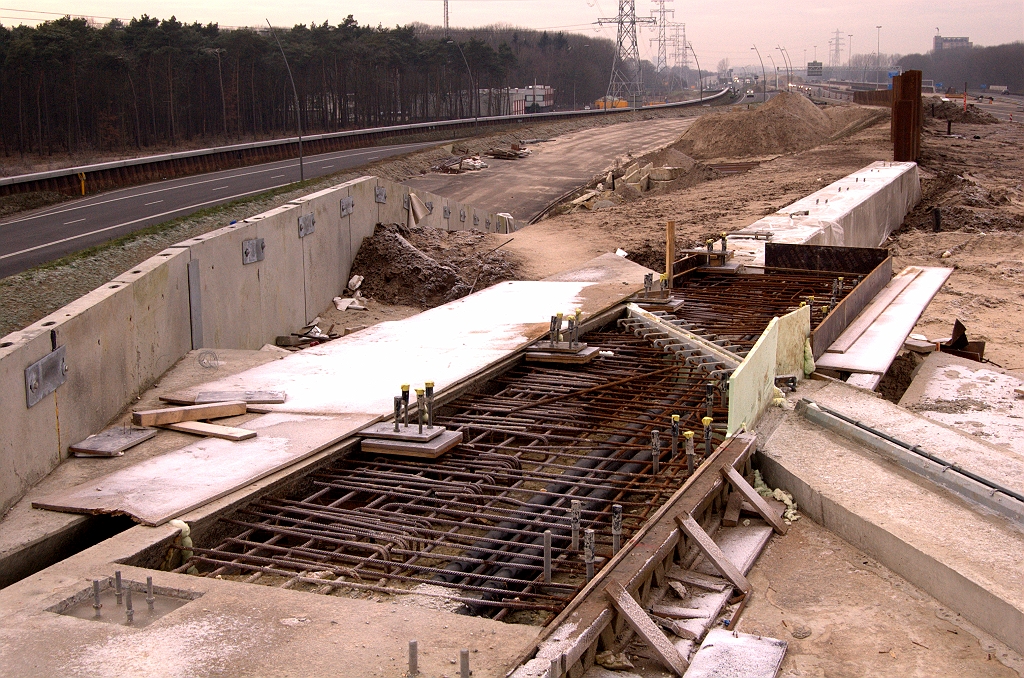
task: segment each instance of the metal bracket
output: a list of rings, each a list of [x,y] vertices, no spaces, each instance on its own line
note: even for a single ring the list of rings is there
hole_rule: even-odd
[[[403,194],[403,209],[409,210],[410,206],[410,198],[409,194]]]
[[[314,214],[306,214],[298,217],[298,232],[300,239],[315,232],[315,219]]]
[[[378,203],[385,204],[387,201],[387,191],[385,187],[379,186],[375,188],[375,201]]]
[[[428,211],[428,215],[433,213],[434,206],[432,201],[428,201],[424,203]]]
[[[450,207],[444,205],[442,213],[444,219],[450,219],[451,215],[451,212]]]
[[[346,197],[341,199],[340,204],[340,213],[341,217],[349,216],[353,213],[354,209],[354,197]]]
[[[261,237],[256,239],[244,240],[242,244],[242,255],[243,265],[251,264],[263,261],[265,257],[265,242]]]
[[[59,346],[51,352],[25,369],[26,404],[30,408],[55,391],[61,384],[65,383],[69,369],[65,361],[65,346]]]
[[[485,221],[485,227],[487,231],[490,231],[492,226],[491,220],[492,219],[488,218]]]
[[[467,219],[467,214],[465,209],[460,209],[460,221],[464,223]]]
[[[473,219],[473,225],[475,226],[479,225],[480,221],[480,220],[479,216],[474,214]]]

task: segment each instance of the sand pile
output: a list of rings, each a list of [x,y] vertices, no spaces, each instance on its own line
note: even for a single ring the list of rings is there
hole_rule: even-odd
[[[378,224],[372,237],[364,239],[352,266],[352,274],[365,276],[360,289],[363,295],[384,303],[432,308],[506,280],[517,279],[518,265],[513,256],[495,247],[502,243],[485,233],[470,231],[448,232],[440,229],[428,228],[409,229],[395,224]]]
[[[672,147],[697,159],[724,158],[744,158],[795,152],[818,145],[840,133],[849,133],[885,115],[881,111],[858,107],[846,107],[831,109],[826,113],[803,95],[782,92],[755,110],[744,110],[701,116]]]
[[[948,120],[959,123],[972,124],[994,124],[1000,122],[997,118],[973,104],[968,104],[966,112],[961,101],[943,101],[935,97],[925,99],[923,103],[926,117],[934,117],[935,119]]]

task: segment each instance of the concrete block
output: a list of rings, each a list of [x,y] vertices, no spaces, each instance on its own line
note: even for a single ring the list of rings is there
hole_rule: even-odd
[[[103,429],[137,394],[139,381],[136,347],[139,339],[135,325],[135,296],[131,285],[112,281],[74,301],[41,321],[44,326],[51,321],[57,346],[66,346],[67,381],[55,391],[61,456],[65,456],[67,447]]]
[[[686,168],[678,167],[657,167],[651,169],[649,173],[650,179],[654,181],[669,181],[677,179],[686,174],[688,170]]]
[[[628,201],[639,199],[642,195],[642,194],[637,184],[626,183],[620,180],[616,181],[615,192],[616,193]]]
[[[113,282],[129,285],[134,299],[135,310],[132,322],[135,334],[136,373],[139,378],[134,390],[137,395],[147,388],[191,349],[190,309],[187,270],[190,253],[188,248],[170,248],[150,258],[115,278]]]
[[[302,215],[313,214],[315,219],[315,231],[302,239],[305,301],[305,321],[310,322],[321,312],[329,307],[333,298],[341,294],[347,283],[352,261],[350,215],[341,216],[341,204],[343,199],[350,198],[348,185],[340,185],[293,201],[299,208]]]
[[[203,326],[203,346],[212,349],[223,348],[256,349],[262,345],[262,325],[260,319],[260,277],[259,264],[242,265],[242,241],[257,238],[258,217],[247,220],[178,244],[190,247],[190,260],[198,260],[200,269],[200,291]]]
[[[377,186],[386,189],[386,203],[378,203],[378,223],[395,223],[407,226],[408,218],[408,210],[405,206],[404,200],[410,189],[406,186],[383,178],[376,178]]]
[[[51,352],[50,328],[41,326],[45,319],[20,331],[7,335],[0,340],[0,390],[4,395],[3,406],[0,410],[0,482],[0,515],[6,512],[30,487],[53,469],[60,462],[60,442],[58,435],[56,396],[51,394],[29,409],[26,404],[24,369]]]
[[[298,232],[298,218],[302,210],[296,205],[284,205],[261,215],[265,217],[255,223],[257,238],[263,238],[266,248],[264,261],[253,265],[259,267],[259,304],[260,337],[257,345],[250,345],[245,348],[256,349],[266,343],[273,343],[276,336],[298,331],[305,324],[308,311],[305,306],[304,246]],[[322,309],[315,309],[313,316]]]

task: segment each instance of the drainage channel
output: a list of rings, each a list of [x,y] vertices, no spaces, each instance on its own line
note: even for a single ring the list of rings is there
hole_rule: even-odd
[[[440,459],[429,460],[354,453],[307,477],[302,492],[260,499],[221,519],[211,534],[227,535],[213,548],[197,547],[177,571],[333,595],[416,594],[443,598],[470,613],[508,621],[543,624],[559,613],[614,554],[686,480],[705,454],[702,418],[707,414],[708,375],[630,331],[610,329],[588,333],[586,341],[607,353],[587,365],[577,367],[522,363],[441,409],[437,422],[463,434],[464,442]],[[725,403],[712,402],[713,428],[712,450],[724,437]],[[685,452],[687,431],[699,431],[690,467]],[[672,415],[679,415],[678,435],[672,435]]]

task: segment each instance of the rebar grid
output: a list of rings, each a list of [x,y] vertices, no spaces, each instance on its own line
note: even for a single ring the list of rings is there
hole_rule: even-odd
[[[738,345],[751,348],[773,317],[784,315],[798,308],[802,302],[811,307],[811,328],[815,328],[823,322],[827,316],[860,282],[864,276],[846,274],[841,282],[836,274],[822,272],[769,270],[762,274],[723,274],[695,272],[669,292],[672,300],[683,300],[684,304],[674,315],[700,327],[702,332],[729,339]]]
[[[464,442],[437,461],[353,453],[308,478],[311,488],[300,498],[263,498],[219,521],[230,536],[213,549],[193,547],[193,557],[176,571],[195,566],[202,576],[242,576],[247,581],[331,593],[339,590],[436,596],[465,605],[472,612],[500,619],[519,609],[551,619],[587,583],[583,533],[590,528],[597,532],[593,568],[597,570],[612,556],[612,543],[624,543],[689,476],[682,435],[673,458],[670,415],[680,414],[680,431],[701,429],[700,418],[706,414],[706,382],[703,375],[629,332],[607,331],[588,334],[586,341],[614,354],[577,368],[522,364],[486,384],[487,391],[463,396],[441,409],[437,423],[463,432]],[[622,506],[622,533],[612,536],[613,505]],[[662,432],[657,465],[652,454],[652,430]],[[550,559],[546,567],[544,531],[551,531]],[[727,410],[718,402],[714,418],[724,422]],[[573,501],[579,501],[579,523],[574,525]],[[705,443],[697,433],[698,463]]]

